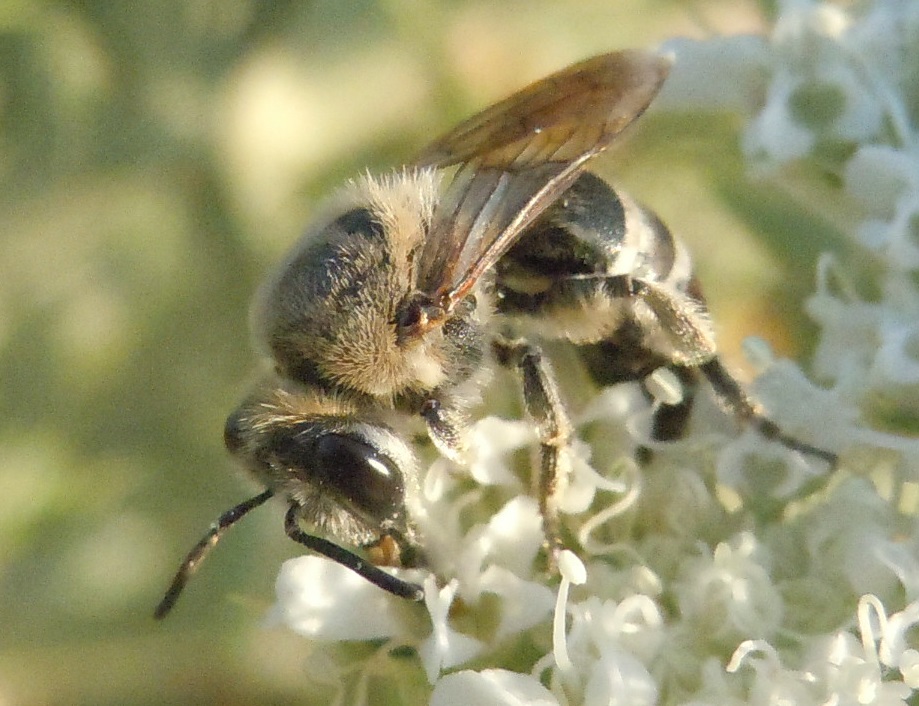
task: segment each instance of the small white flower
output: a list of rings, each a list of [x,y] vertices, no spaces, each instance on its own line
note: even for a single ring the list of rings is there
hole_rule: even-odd
[[[535,439],[535,434],[532,425],[522,420],[508,420],[490,416],[477,421],[469,431],[467,458],[468,472],[481,485],[497,485],[520,489],[520,482],[507,463],[506,458],[512,451],[532,445]]]
[[[900,322],[899,324],[889,324],[880,328],[882,342],[877,352],[870,372],[877,377],[879,385],[889,384],[919,386],[919,323]],[[919,246],[916,250],[916,264],[919,265]]]
[[[467,600],[474,602],[485,588],[483,584],[484,573],[492,564],[502,566],[524,579],[531,575],[533,562],[543,543],[542,520],[535,499],[525,496],[517,496],[508,501],[486,524],[473,526],[466,534],[453,536],[449,544],[442,544],[439,549],[438,567],[441,572],[458,578],[462,595]]]
[[[529,629],[545,621],[552,609],[553,595],[549,588],[537,582],[525,580],[503,567],[492,565],[483,572],[480,584],[481,592],[497,595],[501,600],[501,612],[500,619],[495,635],[496,643]]]
[[[898,670],[907,684],[914,689],[918,686],[915,681],[919,652],[910,646],[910,633],[919,623],[919,602],[914,602],[903,610],[887,617],[882,602],[873,595],[862,596],[859,607],[860,629],[867,653],[887,667]]]
[[[602,651],[600,657],[592,666],[584,692],[583,702],[585,706],[652,706],[658,703],[658,688],[654,679],[643,664],[628,652],[617,650],[611,648]]]
[[[419,645],[418,651],[430,683],[434,684],[441,671],[463,663],[483,652],[484,646],[480,641],[451,629],[448,623],[449,610],[456,594],[457,584],[455,580],[443,588],[438,589],[434,576],[425,580],[425,603],[431,618],[432,634]]]
[[[919,193],[919,156],[890,145],[876,144],[861,145],[849,160],[844,169],[844,182],[847,193],[872,215],[889,218],[894,215],[897,205],[906,193]]]
[[[854,594],[873,593],[888,595],[896,582],[896,576],[882,559],[878,549],[889,541],[890,523],[889,508],[869,483],[860,479],[847,479],[827,497],[826,502],[802,519],[803,542],[809,556],[810,572],[840,590],[846,588]]]
[[[821,328],[821,340],[815,353],[813,366],[818,377],[835,382],[851,397],[858,397],[866,385],[864,373],[874,357],[879,342],[878,323],[886,314],[882,306],[861,301],[854,292],[854,286],[841,274],[834,257],[824,256],[818,263],[816,291],[805,304],[805,310]],[[859,412],[854,410],[856,419]]]
[[[885,541],[878,542],[874,548],[877,557],[896,577],[902,587],[906,600],[912,603],[919,601],[919,547],[917,547],[919,527],[914,524],[912,537],[899,537]]]
[[[788,669],[784,666],[778,653],[771,644],[763,640],[747,640],[738,646],[726,667],[726,672],[733,673],[751,669],[754,675],[748,691],[750,697],[742,702],[754,706],[771,706],[775,704],[786,704],[798,706],[816,706],[821,703],[818,692],[809,674]]]
[[[632,596],[618,604],[593,597],[567,607],[567,586],[587,577],[580,562],[574,562],[572,566],[563,568],[563,580],[559,592],[555,615],[552,659],[556,666],[554,684],[576,702],[592,706],[602,704],[653,704],[658,699],[658,687],[647,666],[654,661],[663,643],[663,619],[657,604],[647,596]],[[567,611],[570,618],[570,627],[565,634],[564,616]]]
[[[527,577],[531,575],[533,562],[544,541],[541,516],[535,499],[528,496],[517,496],[508,501],[489,521],[482,539],[487,547],[488,554],[494,561],[520,576]]]
[[[837,704],[856,706],[907,706],[906,701],[912,690],[900,681],[885,681],[877,665],[856,656],[847,656],[824,672],[823,677],[825,681],[827,696]]]
[[[307,555],[288,560],[282,566],[276,582],[277,602],[266,617],[267,625],[283,624],[298,633],[314,639],[331,641],[366,640],[395,637],[405,632],[399,612],[404,601],[382,591],[349,569],[324,557]]]
[[[744,152],[749,159],[769,165],[776,165],[803,157],[812,150],[816,139],[813,131],[796,120],[791,109],[791,102],[794,95],[803,88],[804,82],[786,71],[775,75],[768,91],[767,102],[761,113],[752,122],[744,136],[742,144]]]
[[[903,651],[898,665],[905,684],[915,691],[919,691],[919,650],[911,648]]]
[[[799,0],[786,0],[773,35],[775,66],[765,106],[749,127],[744,140],[745,153],[755,162],[772,170],[786,162],[822,152],[818,157],[839,161],[840,157],[825,149],[841,144],[855,145],[881,139],[889,122],[893,122],[901,134],[907,129],[908,119],[896,92],[895,56],[903,54],[895,39],[902,30],[902,20],[891,22],[884,15],[883,3],[878,3],[865,22],[860,23],[836,5]]]
[[[781,624],[783,604],[778,588],[774,585],[765,566],[764,552],[751,533],[742,533],[729,543],[720,543],[711,554],[706,552],[697,557],[686,558],[675,587],[682,617],[695,627],[700,645],[730,645],[746,638],[773,636]]]
[[[558,700],[532,676],[498,669],[489,669],[478,672],[467,670],[448,675],[438,681],[431,696],[430,706],[530,706],[559,706]]]

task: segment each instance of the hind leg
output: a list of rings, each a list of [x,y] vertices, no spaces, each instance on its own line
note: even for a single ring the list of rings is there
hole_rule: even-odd
[[[676,365],[664,357],[649,350],[642,343],[642,333],[636,325],[626,325],[619,331],[615,342],[604,341],[579,347],[579,352],[593,380],[601,387],[626,382],[638,382],[649,402],[656,404],[652,415],[651,438],[655,441],[673,441],[681,438],[685,433],[701,378],[698,368]],[[650,377],[658,369],[667,369],[673,373],[681,387],[680,401],[670,404],[658,399],[650,390]],[[650,460],[651,451],[646,447],[640,447],[637,452],[639,462]]]
[[[766,417],[759,406],[747,394],[743,387],[726,368],[720,359],[716,357],[700,366],[699,370],[709,382],[719,401],[725,409],[741,422],[752,426],[767,439],[773,440],[792,450],[800,452],[822,459],[832,466],[836,465],[838,458],[836,454],[801,441],[784,433],[777,423]]]
[[[532,316],[546,309],[551,302],[583,303],[597,299],[631,301],[633,313],[641,312],[641,319],[627,317],[608,339],[579,345],[578,350],[591,376],[598,385],[606,386],[629,381],[641,382],[659,368],[667,368],[675,373],[683,385],[684,400],[674,405],[663,405],[655,414],[652,435],[655,440],[672,440],[679,437],[685,428],[699,378],[703,375],[710,384],[723,408],[741,423],[752,426],[765,436],[792,450],[801,452],[835,465],[837,455],[785,434],[775,422],[767,418],[717,356],[713,335],[700,294],[675,292],[657,283],[636,279],[626,275],[596,275],[559,277],[549,289],[537,295],[502,290],[499,311],[510,316],[526,314]],[[635,308],[640,303],[644,309]]]

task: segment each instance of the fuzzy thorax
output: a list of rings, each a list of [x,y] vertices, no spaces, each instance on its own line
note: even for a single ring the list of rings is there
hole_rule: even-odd
[[[385,399],[405,393],[430,391],[444,382],[448,363],[441,330],[430,331],[423,339],[406,343],[397,341],[396,317],[401,303],[417,289],[416,264],[431,223],[438,183],[432,170],[405,171],[377,179],[367,176],[349,185],[335,200],[328,216],[311,228],[259,294],[255,307],[256,332],[262,337],[285,374],[306,383],[329,386]]]

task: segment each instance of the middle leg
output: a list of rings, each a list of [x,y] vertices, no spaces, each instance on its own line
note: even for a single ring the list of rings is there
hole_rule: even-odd
[[[496,358],[503,365],[517,370],[521,380],[524,404],[527,414],[536,426],[539,442],[539,470],[536,480],[536,489],[540,510],[543,520],[550,566],[554,567],[557,555],[561,548],[558,496],[567,480],[570,469],[570,460],[565,452],[572,438],[572,427],[558,390],[558,386],[552,369],[539,348],[523,339],[510,339],[499,337],[492,343]]]

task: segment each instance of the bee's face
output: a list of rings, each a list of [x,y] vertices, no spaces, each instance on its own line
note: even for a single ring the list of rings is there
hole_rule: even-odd
[[[307,394],[285,379],[270,374],[229,417],[225,429],[225,443],[232,454],[247,461],[248,470],[261,482],[292,500],[324,531],[355,545],[368,544],[378,538],[382,528],[407,536],[411,534],[407,508],[417,506],[417,465],[412,451],[401,437],[385,425],[361,421],[358,409],[346,400],[323,394]]]

